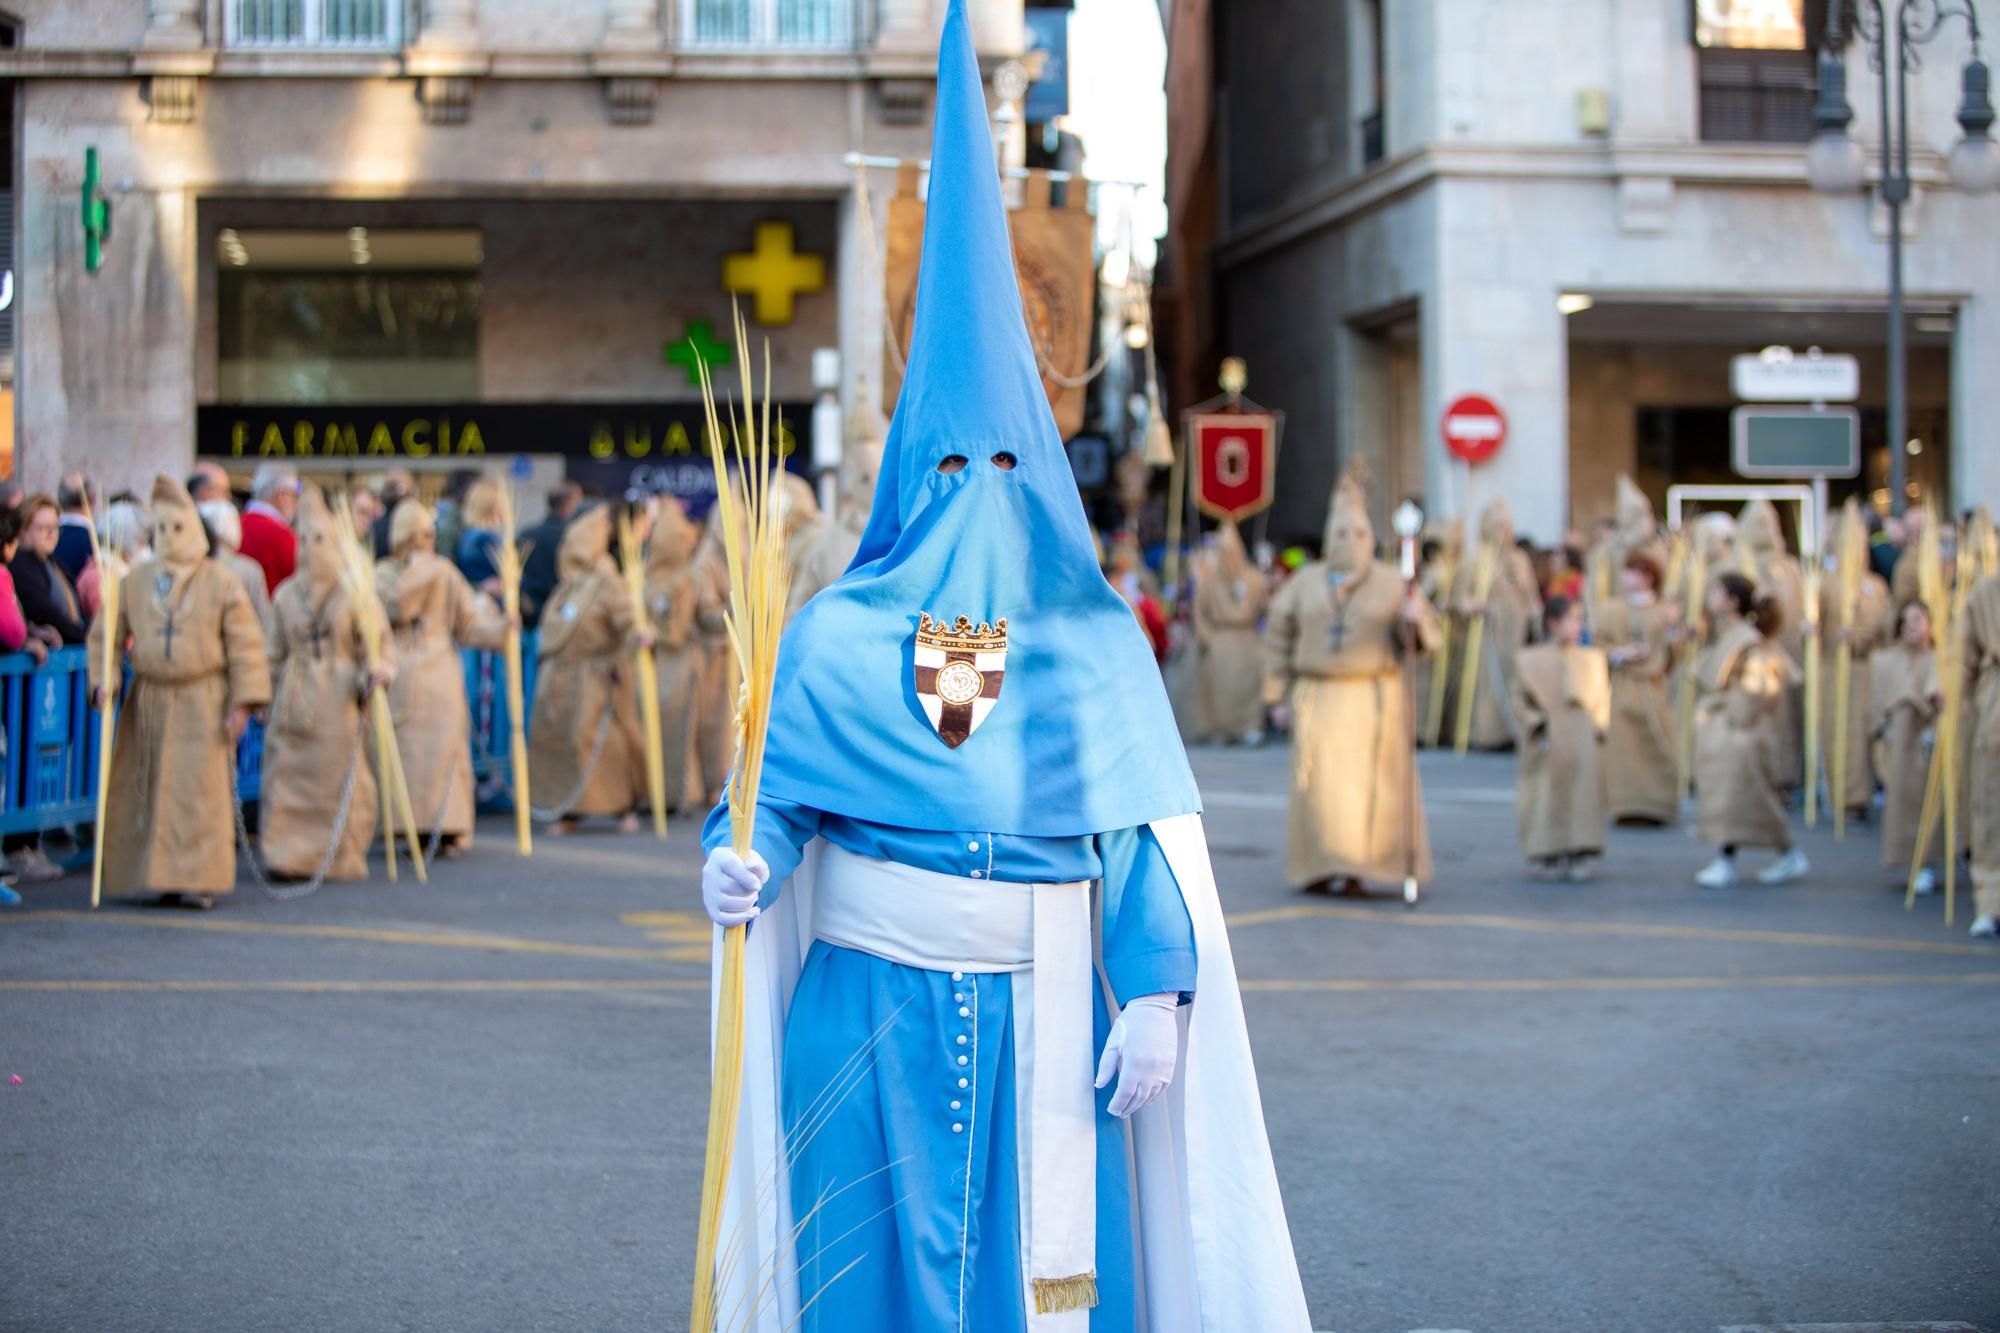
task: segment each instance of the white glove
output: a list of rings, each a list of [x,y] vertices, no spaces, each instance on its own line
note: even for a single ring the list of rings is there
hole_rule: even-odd
[[[1177,1018],[1178,996],[1173,993],[1159,993],[1138,997],[1124,1007],[1110,1029],[1094,1086],[1102,1090],[1116,1073],[1118,1084],[1108,1108],[1113,1116],[1128,1117],[1150,1103],[1172,1083],[1178,1059],[1179,1027]]]
[[[704,908],[713,921],[725,927],[746,924],[759,914],[758,899],[761,888],[769,880],[770,870],[763,857],[753,849],[747,859],[739,856],[729,846],[721,846],[711,852],[703,868],[701,883]]]

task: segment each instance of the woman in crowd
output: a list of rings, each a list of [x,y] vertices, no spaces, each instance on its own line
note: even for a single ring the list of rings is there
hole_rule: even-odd
[[[641,824],[635,812],[645,792],[644,747],[631,665],[633,651],[653,648],[653,633],[634,622],[630,600],[610,551],[613,532],[612,509],[600,503],[579,513],[564,533],[559,559],[560,581],[550,598],[539,629],[539,662],[531,724],[531,783],[538,812],[553,821],[550,832],[559,837],[573,833],[582,817],[615,817],[621,834],[637,833]]]
[[[1621,573],[1623,596],[1597,606],[1593,642],[1607,653],[1611,679],[1611,720],[1605,756],[1607,814],[1613,821],[1663,825],[1672,823],[1677,815],[1677,761],[1668,681],[1675,661],[1674,636],[1680,619],[1677,604],[1661,600],[1662,570],[1649,554],[1628,555]]]
[[[59,511],[53,498],[36,494],[21,505],[25,525],[24,534],[9,567],[31,633],[52,647],[80,644],[86,641],[88,628],[82,605],[67,575],[54,563],[53,555],[60,531]]]
[[[461,530],[453,554],[458,570],[473,588],[489,595],[498,595],[501,590],[498,564],[504,497],[499,483],[490,479],[481,479],[471,484],[465,494],[460,514]]]
[[[456,566],[437,555],[435,518],[421,500],[401,500],[390,519],[391,558],[376,565],[377,586],[394,632],[398,669],[390,694],[399,749],[419,834],[438,837],[442,855],[457,857],[472,843],[475,803],[470,751],[471,726],[461,648],[500,650],[509,626],[499,607],[473,587]]]
[[[1774,885],[1796,880],[1809,871],[1809,862],[1793,842],[1787,815],[1783,775],[1777,768],[1777,737],[1782,727],[1786,694],[1796,673],[1778,640],[1783,615],[1775,599],[1758,596],[1755,585],[1739,572],[1723,572],[1710,585],[1706,606],[1714,636],[1697,663],[1698,704],[1695,765],[1700,837],[1718,849],[1716,858],[1695,877],[1704,888],[1727,888],[1737,883],[1736,852],[1743,846],[1771,848],[1778,858],[1758,874],[1759,882]]]
[[[1544,642],[1518,651],[1512,704],[1522,732],[1517,789],[1518,826],[1523,853],[1543,877],[1585,881],[1603,850],[1605,818],[1603,745],[1612,717],[1612,688],[1605,656],[1599,649],[1582,647],[1583,603],[1557,595],[1546,602],[1542,614]]]
[[[1913,862],[1923,799],[1930,769],[1934,730],[1942,705],[1929,612],[1920,600],[1900,609],[1896,642],[1876,650],[1869,660],[1871,734],[1876,741],[1875,770],[1880,776],[1885,792],[1881,831],[1882,864],[1900,877],[1907,876]],[[1937,872],[1927,864],[1919,871],[1916,887],[1919,893],[1935,892]]]

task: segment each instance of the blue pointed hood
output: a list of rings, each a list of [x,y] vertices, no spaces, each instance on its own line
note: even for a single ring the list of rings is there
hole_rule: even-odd
[[[928,206],[911,352],[885,448],[872,515],[848,573],[806,605],[782,640],[763,786],[772,795],[832,813],[907,828],[1053,837],[1099,833],[1199,810],[1199,799],[1156,663],[1132,611],[1106,582],[1029,342],[1006,223],[986,105],[963,0],[952,0],[943,29]],[[961,745],[945,744],[921,697],[917,629],[925,613],[945,623],[1006,624],[1004,670],[990,654],[979,658],[989,707]],[[966,459],[962,471],[939,472],[942,461]]]

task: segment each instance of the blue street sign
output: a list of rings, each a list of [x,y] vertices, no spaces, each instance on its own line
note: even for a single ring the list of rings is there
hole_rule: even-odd
[[[1044,123],[1069,113],[1068,54],[1068,26],[1071,10],[1029,7],[1025,11],[1027,52],[1044,56],[1038,77],[1030,84],[1023,112],[1024,120],[1031,125]]]

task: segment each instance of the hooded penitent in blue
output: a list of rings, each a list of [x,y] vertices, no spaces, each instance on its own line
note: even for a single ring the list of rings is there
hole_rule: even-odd
[[[1155,658],[1130,608],[1106,582],[1030,345],[1006,227],[981,81],[961,1],[953,0],[942,45],[929,202],[908,368],[887,440],[871,519],[849,572],[809,602],[782,640],[762,788],[772,796],[825,812],[927,830],[982,829],[1023,836],[1064,837],[1128,828],[1200,808]],[[1002,688],[991,711],[963,744],[950,749],[927,720],[916,693],[912,650],[920,615],[1007,624],[1009,645]],[[936,470],[951,455],[969,460],[955,475]],[[992,462],[1003,451],[1018,460],[1010,471]]]

